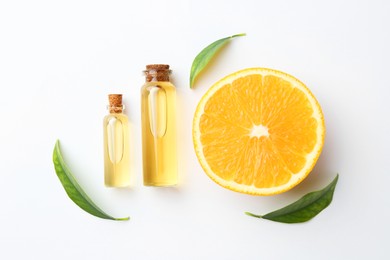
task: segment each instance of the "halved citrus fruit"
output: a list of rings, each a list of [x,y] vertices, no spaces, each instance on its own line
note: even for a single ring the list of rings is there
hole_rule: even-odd
[[[292,76],[282,72],[265,68],[248,68],[227,76],[213,85],[202,98],[197,107],[193,122],[193,140],[196,154],[201,165],[208,176],[223,187],[239,192],[255,195],[269,195],[281,193],[292,188],[302,181],[310,172],[314,166],[322,150],[325,134],[325,128],[323,114],[318,102],[308,88],[301,82]]]

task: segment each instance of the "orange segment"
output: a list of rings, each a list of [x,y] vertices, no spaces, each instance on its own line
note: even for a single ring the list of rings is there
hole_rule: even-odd
[[[210,99],[210,103],[208,101],[204,108],[205,113],[219,120],[231,123],[238,127],[244,127],[251,128],[253,124],[252,121],[247,113],[241,109],[236,109],[241,106],[241,105],[237,97],[233,95],[232,91],[235,89],[229,84],[224,86],[221,90],[216,92]],[[228,100],[225,98],[229,98]]]
[[[268,195],[280,193],[289,190],[303,180],[309,173],[315,164],[322,149],[325,132],[324,120],[319,104],[307,87],[302,83],[290,75],[274,70],[262,68],[253,68],[239,71],[224,78],[212,86],[199,103],[195,113],[193,124],[193,138],[196,154],[204,170],[209,177],[222,186],[235,191],[256,195]]]

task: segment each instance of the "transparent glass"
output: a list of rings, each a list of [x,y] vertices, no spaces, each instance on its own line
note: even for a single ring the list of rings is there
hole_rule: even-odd
[[[176,133],[176,90],[174,85],[168,81],[151,81],[144,84],[141,89],[141,112],[142,128],[143,160],[143,171],[144,185],[149,186],[171,186],[176,185],[178,181],[177,162]]]
[[[129,144],[129,136],[128,119],[126,115],[120,112],[120,113],[111,112],[111,113],[104,117],[103,123],[104,141],[104,166],[105,186],[110,187],[126,187],[130,185]]]

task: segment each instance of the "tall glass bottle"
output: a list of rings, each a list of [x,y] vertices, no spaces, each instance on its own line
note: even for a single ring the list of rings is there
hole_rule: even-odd
[[[128,120],[127,116],[123,113],[124,107],[122,103],[122,94],[109,94],[109,104],[108,106],[109,114],[105,116],[103,121],[104,143],[104,150],[105,186],[110,187],[125,187],[130,185],[129,148],[129,137]]]
[[[169,65],[159,64],[147,65],[144,73],[147,80],[141,89],[141,112],[142,128],[143,160],[143,169],[144,185],[149,186],[169,186],[176,185],[178,181],[177,164],[176,131],[176,91],[175,87],[169,80],[169,76],[171,72]]]

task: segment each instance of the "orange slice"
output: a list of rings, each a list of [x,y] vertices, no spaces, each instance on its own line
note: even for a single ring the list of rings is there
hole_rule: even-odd
[[[193,140],[196,154],[201,165],[208,176],[223,187],[239,192],[255,195],[270,195],[284,192],[292,188],[302,181],[310,172],[314,166],[321,152],[324,143],[325,129],[323,114],[318,102],[308,88],[301,82],[292,76],[279,71],[263,68],[249,68],[231,74],[214,84],[201,99],[197,107],[193,122]]]

